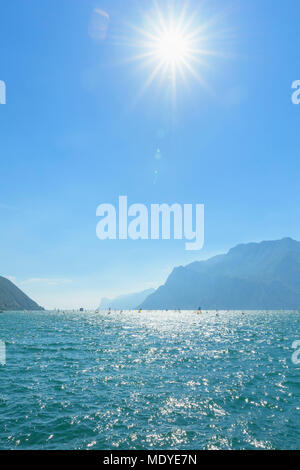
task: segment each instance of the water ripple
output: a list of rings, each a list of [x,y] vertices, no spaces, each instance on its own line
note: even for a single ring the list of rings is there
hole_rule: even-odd
[[[0,338],[7,343],[7,366],[0,366],[0,449],[262,449],[299,449],[300,376],[299,369],[291,362],[292,344],[297,337],[300,315],[296,312],[247,312],[245,316],[240,312],[207,312],[199,316],[191,312],[126,312],[113,314],[37,312],[31,313],[11,312],[0,316]]]

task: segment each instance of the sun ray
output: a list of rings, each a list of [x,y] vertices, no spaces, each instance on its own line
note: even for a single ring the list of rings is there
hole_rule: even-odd
[[[163,66],[164,65],[163,62],[160,62],[153,71],[151,75],[150,75],[145,83],[138,94],[138,99],[143,95],[146,90],[151,84],[159,73]]]
[[[129,46],[136,49],[136,54],[128,58],[127,62],[139,62],[144,69],[149,71],[149,75],[137,96],[142,96],[155,80],[159,79],[160,85],[165,84],[172,94],[174,101],[180,81],[187,85],[189,75],[205,88],[211,91],[200,72],[201,68],[209,66],[209,57],[221,57],[223,54],[212,47],[216,38],[219,43],[222,39],[216,30],[212,30],[211,26],[215,23],[215,18],[206,18],[202,10],[198,7],[193,11],[189,12],[189,5],[187,1],[177,2],[166,2],[162,7],[157,0],[152,1],[153,6],[144,17],[143,25],[131,25],[131,29],[135,34],[131,36],[131,41],[126,41]]]

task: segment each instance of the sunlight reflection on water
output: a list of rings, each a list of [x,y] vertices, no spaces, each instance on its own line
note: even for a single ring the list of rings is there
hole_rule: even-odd
[[[21,313],[13,312],[1,314],[0,335],[7,345],[7,365],[0,368],[0,402],[1,424],[0,447],[24,449],[42,448],[47,449],[166,449],[171,448],[186,449],[297,448],[299,444],[299,406],[300,390],[299,369],[291,361],[292,343],[296,339],[299,325],[299,312],[220,312],[204,312],[200,315],[190,311],[147,312],[127,311],[126,312],[74,313],[41,312]]]

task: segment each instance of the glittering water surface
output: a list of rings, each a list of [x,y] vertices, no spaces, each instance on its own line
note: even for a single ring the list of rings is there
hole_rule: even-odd
[[[6,342],[7,364],[0,367],[0,449],[205,449],[295,449],[300,447],[299,431],[300,419],[300,368],[292,362],[292,342],[300,338],[299,325],[300,314],[296,312],[228,312],[207,312],[198,316],[193,312],[170,312],[89,313],[0,313],[0,338]]]

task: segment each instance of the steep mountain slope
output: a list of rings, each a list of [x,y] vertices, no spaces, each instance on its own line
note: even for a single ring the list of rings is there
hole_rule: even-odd
[[[0,276],[0,310],[17,310],[44,310],[39,306],[33,301],[10,281],[5,278]]]
[[[144,309],[191,309],[200,306],[205,309],[286,309],[300,308],[300,242],[288,238],[280,240],[240,245],[230,250],[228,254],[215,257],[205,261],[195,262],[185,267],[175,268],[164,285],[147,298],[140,306]]]

